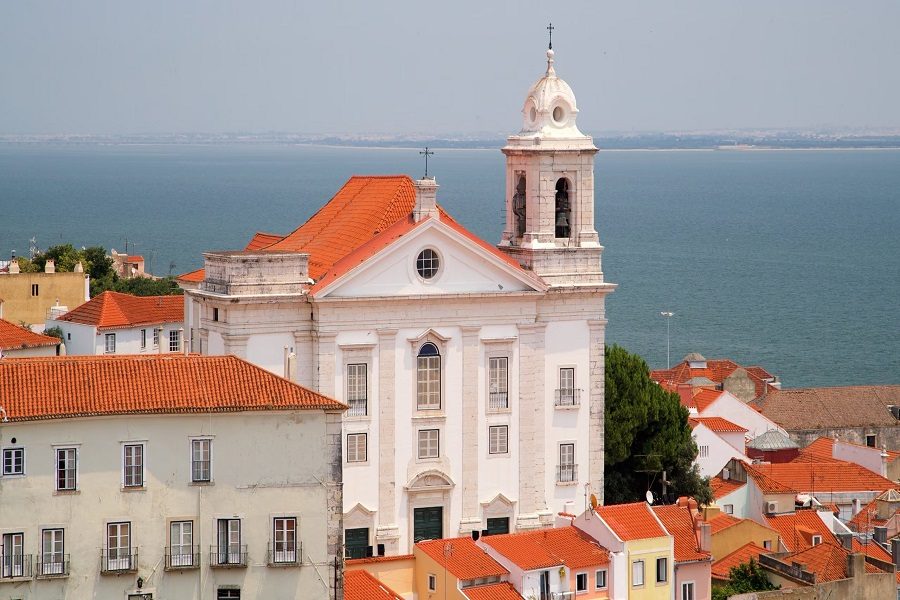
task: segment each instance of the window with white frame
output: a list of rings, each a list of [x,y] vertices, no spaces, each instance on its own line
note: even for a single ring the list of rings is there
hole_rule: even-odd
[[[123,461],[124,471],[124,487],[129,488],[143,487],[144,483],[144,448],[143,444],[125,444]]]
[[[180,341],[180,330],[169,330],[169,352],[179,352],[181,348]]]
[[[211,482],[211,439],[193,439],[191,442],[191,482]]]
[[[576,573],[576,593],[584,593],[588,591],[588,573]]]
[[[8,533],[1,535],[2,547],[0,547],[0,555],[2,555],[2,569],[0,572],[3,578],[9,578],[24,577],[26,574],[26,560],[24,554],[24,533]]]
[[[695,600],[695,586],[694,582],[683,582],[681,586],[681,600]]]
[[[417,410],[439,410],[441,406],[441,357],[435,343],[427,342],[420,347],[417,359]]]
[[[160,329],[158,328],[153,328],[153,347],[156,348],[159,346]]]
[[[354,433],[352,434],[347,434],[347,462],[365,462],[367,459],[367,433]]]
[[[564,443],[559,445],[559,464],[557,470],[557,482],[562,483],[573,482],[577,481],[577,471],[575,461],[575,443]]]
[[[218,519],[217,524],[217,552],[214,558],[217,565],[239,564],[243,564],[243,551],[241,541],[241,519]]]
[[[813,535],[812,538],[812,544],[813,546],[818,545],[822,543],[822,536],[820,535]]]
[[[436,251],[430,248],[426,248],[419,253],[416,260],[416,267],[418,275],[426,280],[433,279],[438,272],[440,267],[440,258]]]
[[[724,504],[723,507],[723,512],[726,514],[733,514],[734,507],[733,504]]]
[[[508,454],[508,426],[504,425],[500,426],[489,426],[489,454]]]
[[[24,475],[25,459],[25,450],[21,447],[7,448],[3,449],[2,458],[2,476],[20,475]]]
[[[147,343],[147,330],[142,328],[140,336],[140,348],[142,349],[146,349]]]
[[[607,570],[597,570],[595,574],[595,588],[599,590],[607,588]]]
[[[644,586],[644,561],[640,560],[632,561],[632,587]]]
[[[508,409],[508,357],[489,357],[489,389],[488,408],[493,411]]]
[[[434,592],[432,591],[436,591],[436,582],[437,580],[436,575],[432,574],[428,574],[428,590]]]
[[[424,429],[418,431],[418,459],[430,459],[439,457],[439,429]]]
[[[188,520],[186,521],[171,521],[170,526],[169,551],[169,567],[190,567],[195,566],[195,560],[193,544],[193,521]]]
[[[708,458],[709,456],[709,446],[707,445],[700,445],[699,448],[699,458]]]
[[[116,352],[116,333],[109,333],[105,335],[105,354],[112,354]]]
[[[367,416],[367,363],[355,363],[347,365],[347,402],[349,406],[348,416]]]
[[[77,482],[76,478],[77,470],[77,452],[76,448],[58,448],[56,451],[56,489],[60,491],[68,491],[75,490]]]
[[[556,400],[558,406],[573,406],[578,404],[579,399],[575,387],[575,367],[564,367],[559,369],[559,387],[557,391],[557,396]]]
[[[278,517],[273,519],[273,554],[272,559],[275,564],[295,563],[298,561],[297,552],[297,519],[294,517]]]
[[[770,540],[765,540],[764,539],[763,544],[764,549],[769,550],[773,549],[772,548],[772,541]]]
[[[107,523],[107,558],[104,570],[113,571],[131,570],[133,567],[133,553],[130,545],[131,541],[131,533],[130,522]]]
[[[667,564],[667,558],[662,557],[656,559],[656,583],[666,583],[668,575]]]
[[[38,568],[38,575],[61,575],[67,572],[65,561],[64,530],[61,528],[42,529],[41,549],[40,562]]]

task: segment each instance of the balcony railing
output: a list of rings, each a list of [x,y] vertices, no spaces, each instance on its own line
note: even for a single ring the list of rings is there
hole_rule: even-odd
[[[272,544],[268,544],[267,555],[267,564],[270,566],[298,566],[302,561],[302,543],[298,543],[297,547],[286,547],[279,543],[274,550]]]
[[[577,473],[577,465],[572,464],[557,465],[557,476],[556,481],[559,483],[568,483],[577,482],[578,478]]]
[[[138,548],[123,548],[125,549],[105,550],[101,551],[101,573],[115,573],[132,572],[137,571],[138,561]]]
[[[346,413],[347,416],[355,417],[367,415],[367,399],[352,399],[348,401],[348,403],[350,408]]]
[[[242,568],[247,566],[248,556],[247,549],[247,545],[229,545],[226,547],[210,546],[210,567],[217,568]]]
[[[489,398],[488,411],[494,412],[508,409],[508,392],[493,392],[489,394]]]
[[[570,591],[566,592],[550,592],[550,600],[570,600],[575,597],[575,592]]]
[[[70,565],[70,554],[48,554],[46,555],[39,555],[36,570],[36,577],[40,578],[69,577]]]
[[[576,406],[580,405],[580,397],[581,389],[562,388],[555,390],[555,406],[559,407],[572,406]]]
[[[33,555],[29,554],[5,554],[0,556],[0,565],[3,565],[0,569],[0,580],[17,578],[32,577],[33,559]]]
[[[200,567],[200,546],[194,546],[188,547],[184,546],[165,547],[165,557],[166,561],[165,566],[165,570],[177,570],[196,569]]]

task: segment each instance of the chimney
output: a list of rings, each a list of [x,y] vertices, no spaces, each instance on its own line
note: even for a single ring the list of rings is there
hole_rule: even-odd
[[[13,257],[9,265],[9,274],[16,274],[20,273],[20,268],[17,260],[13,255]]]
[[[438,213],[436,201],[436,196],[438,185],[432,177],[415,180],[416,198],[413,213],[413,218],[416,223],[428,217],[438,218]]]
[[[286,344],[283,348],[283,378],[289,379],[290,372],[289,369],[289,348]]]
[[[836,535],[841,544],[844,548],[848,550],[852,550],[852,546],[853,534],[848,532],[849,533],[837,533]]]
[[[711,552],[711,525],[706,522],[700,522],[699,527],[699,550],[707,552]]]
[[[887,468],[889,456],[886,449],[886,445],[883,444],[882,451],[880,455],[881,461],[881,465],[880,476],[887,478],[887,474],[888,468]]]
[[[850,553],[847,558],[847,578],[861,578],[865,576],[865,555],[861,553]]]
[[[44,273],[55,273],[55,261],[52,259],[47,259],[45,265]]]
[[[882,545],[887,545],[887,527],[881,526],[874,526],[874,540]]]
[[[82,263],[79,260],[74,267],[73,272],[79,273],[83,273],[84,271]]]
[[[891,540],[892,558],[893,562],[895,566],[895,569],[900,570],[900,538],[894,538]]]
[[[713,505],[704,506],[702,510],[703,510],[703,521],[709,521],[715,518],[721,514],[721,508],[717,505],[713,504]]]

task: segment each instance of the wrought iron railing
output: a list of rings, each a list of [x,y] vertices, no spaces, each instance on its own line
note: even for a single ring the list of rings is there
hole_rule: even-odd
[[[133,572],[137,570],[138,564],[138,548],[125,548],[121,549],[109,549],[101,551],[101,573],[110,573]]]
[[[269,543],[267,551],[267,564],[271,566],[298,566],[302,561],[302,542],[298,542],[296,546],[294,547],[279,543],[273,549],[273,544]]]
[[[38,556],[36,571],[36,576],[40,578],[65,577],[69,576],[70,564],[70,554],[48,554]]]
[[[580,405],[580,396],[581,390],[579,389],[567,388],[555,389],[555,406],[576,406]]]
[[[508,392],[493,392],[489,394],[489,398],[488,411],[499,411],[508,409]]]
[[[0,579],[9,579],[27,577],[32,577],[33,559],[33,555],[27,554],[13,553],[15,554],[6,554],[0,555]]]
[[[577,464],[563,464],[557,466],[557,476],[556,481],[559,483],[566,483],[577,482]]]
[[[348,416],[367,416],[367,399],[352,399],[348,401],[349,409],[346,414]]]
[[[229,545],[227,546],[210,546],[210,567],[222,567],[226,568],[231,567],[246,567],[248,559],[247,545]]]
[[[200,550],[199,546],[192,546],[188,547],[182,546],[171,546],[165,548],[165,569],[170,570],[174,570],[195,569],[200,567]]]

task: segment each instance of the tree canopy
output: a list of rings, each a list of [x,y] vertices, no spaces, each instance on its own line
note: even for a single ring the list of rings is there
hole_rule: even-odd
[[[700,477],[698,468],[694,463],[698,451],[688,423],[688,411],[681,404],[678,395],[665,390],[650,379],[648,366],[642,358],[614,345],[606,348],[605,369],[605,502],[610,504],[643,500],[648,489],[656,495],[662,494],[662,475],[665,470],[668,485],[667,492],[696,499],[701,504],[709,504],[713,500],[708,478]]]
[[[713,588],[712,600],[725,600],[733,595],[759,591],[776,590],[780,587],[771,583],[766,576],[765,572],[755,559],[751,558],[749,563],[744,563],[731,568],[728,582],[725,586]]]

